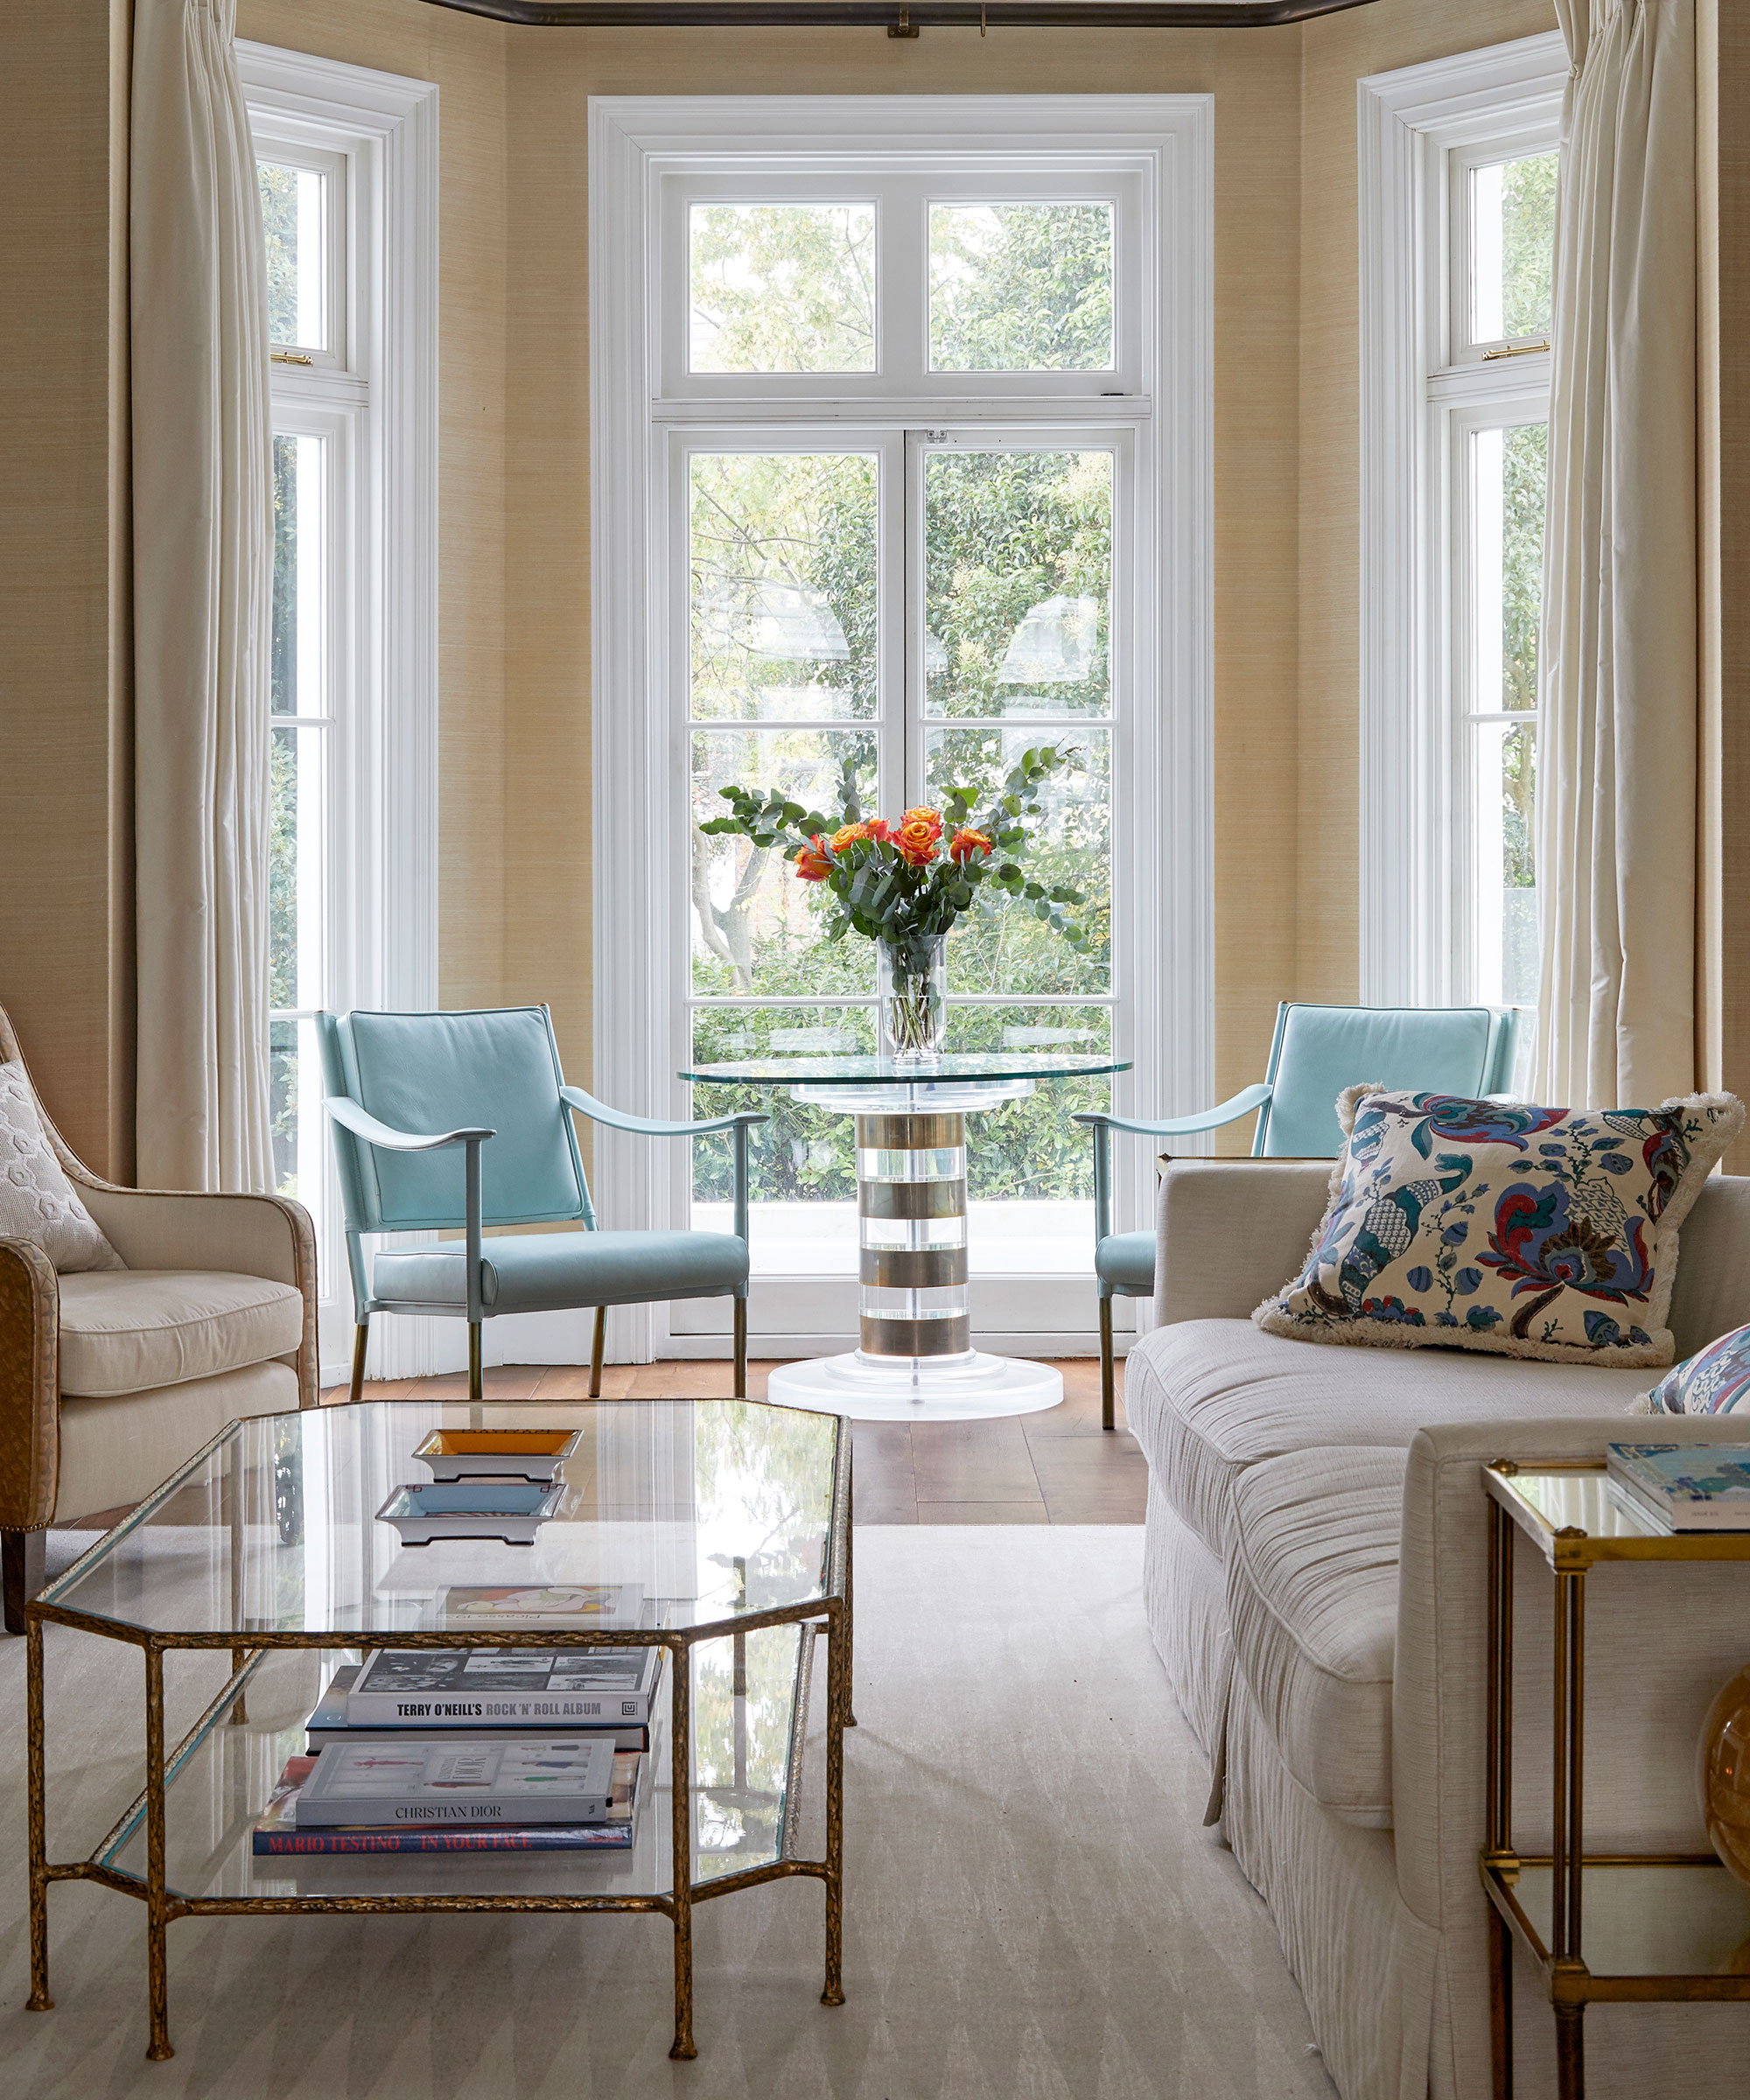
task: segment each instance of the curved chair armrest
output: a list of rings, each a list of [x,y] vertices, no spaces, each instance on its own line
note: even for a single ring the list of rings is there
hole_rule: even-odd
[[[729,1130],[740,1127],[750,1128],[770,1121],[768,1114],[757,1111],[744,1111],[712,1119],[696,1121],[661,1121],[635,1116],[612,1109],[569,1083],[559,1088],[561,1097],[566,1103],[594,1122],[628,1133],[663,1137],[696,1136]]]
[[[485,1142],[496,1133],[487,1128],[459,1128],[444,1133],[425,1134],[400,1131],[374,1117],[347,1097],[328,1097],[325,1105],[330,1116],[368,1143],[389,1150],[410,1152],[430,1152],[459,1144]]]
[[[52,1264],[35,1243],[15,1238],[0,1238],[0,1530],[36,1531],[50,1524],[55,1513],[59,1466],[58,1279]]]
[[[1267,1083],[1257,1082],[1214,1108],[1187,1116],[1152,1121],[1122,1118],[1102,1112],[1077,1112],[1072,1119],[1079,1124],[1146,1136],[1175,1136],[1196,1134],[1223,1126],[1262,1107],[1271,1098],[1272,1088]]]

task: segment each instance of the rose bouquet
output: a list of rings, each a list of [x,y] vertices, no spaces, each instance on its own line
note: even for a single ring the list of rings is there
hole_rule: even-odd
[[[987,809],[972,822],[975,795],[962,788],[949,791],[942,811],[924,805],[906,809],[898,824],[864,817],[849,790],[836,822],[782,796],[732,786],[719,790],[732,813],[699,826],[705,834],[743,836],[762,849],[780,848],[800,880],[823,885],[834,900],[828,937],[837,941],[852,930],[875,942],[878,958],[878,1016],[882,1051],[905,1059],[938,1054],[946,1033],[944,940],[986,885],[1021,902],[1073,946],[1085,946],[1088,936],[1064,908],[1082,903],[1082,893],[1068,885],[1047,886],[1027,876],[1019,862],[1040,812],[1040,790],[1074,754],[1055,746],[1025,751]]]

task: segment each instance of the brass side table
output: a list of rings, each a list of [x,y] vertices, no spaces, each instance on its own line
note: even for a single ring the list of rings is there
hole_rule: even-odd
[[[1584,2008],[1596,2002],[1750,2001],[1750,1895],[1712,1854],[1587,1854],[1585,1850],[1583,1726],[1586,1576],[1595,1565],[1750,1560],[1750,1532],[1665,1534],[1619,1503],[1608,1491],[1604,1460],[1495,1462],[1482,1470],[1488,1506],[1486,1836],[1479,1863],[1488,1902],[1493,2085],[1495,2100],[1512,2100],[1512,1942],[1516,1936],[1540,1967],[1555,2017],[1559,2100],[1584,2100]],[[1553,1674],[1552,1854],[1521,1856],[1512,1840],[1513,1571],[1516,1534],[1524,1533],[1555,1574]],[[1583,1914],[1592,1930],[1583,1953]],[[1547,1939],[1533,1918],[1547,1917]]]

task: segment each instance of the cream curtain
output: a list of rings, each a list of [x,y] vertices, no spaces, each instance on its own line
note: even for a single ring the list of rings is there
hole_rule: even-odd
[[[1646,1105],[1691,1089],[1694,1075],[1694,876],[1698,696],[1696,505],[1694,0],[1556,0],[1574,66],[1567,100],[1557,246],[1537,847],[1544,942],[1534,1089],[1538,1099],[1588,1106]]]
[[[135,576],[138,1170],[142,1185],[231,1192],[272,1187],[268,1042],[269,675],[272,540],[265,272],[254,153],[234,54],[234,0],[136,0],[132,95],[130,250]]]

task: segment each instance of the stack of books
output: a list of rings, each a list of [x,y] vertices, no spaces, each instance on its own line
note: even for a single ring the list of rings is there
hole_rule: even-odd
[[[306,1725],[306,1754],[290,1758],[253,1834],[256,1854],[608,1850],[630,1847],[648,1760],[650,1721],[664,1654],[661,1648],[519,1648],[382,1649],[334,1673]]]
[[[1607,1446],[1606,1468],[1611,1494],[1623,1508],[1662,1532],[1750,1530],[1750,1446],[1613,1443]]]

